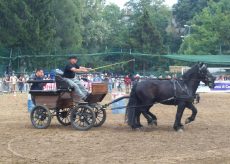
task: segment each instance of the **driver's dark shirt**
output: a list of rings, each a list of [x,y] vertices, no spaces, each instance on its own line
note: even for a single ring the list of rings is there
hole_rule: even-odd
[[[70,63],[66,65],[64,71],[63,77],[68,78],[74,78],[75,77],[75,73],[72,71],[70,70],[73,68],[79,69],[80,67],[76,64],[70,64]]]

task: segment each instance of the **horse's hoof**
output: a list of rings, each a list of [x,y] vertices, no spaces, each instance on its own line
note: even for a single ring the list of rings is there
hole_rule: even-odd
[[[142,127],[137,128],[138,131],[143,131],[144,129],[143,125]]]
[[[143,128],[143,125],[137,125],[136,128],[139,129]]]
[[[153,126],[153,125],[157,126],[158,125],[156,120],[152,120],[154,121],[148,122],[148,125]]]
[[[132,131],[136,131],[137,128],[131,127],[131,129]]]
[[[131,128],[133,131],[143,129],[143,126],[141,125],[137,125],[135,126],[131,126]]]
[[[173,127],[176,132],[177,130],[177,132],[181,130],[183,131],[184,130],[184,126],[182,124],[178,126],[175,126]]]
[[[184,132],[184,130],[180,128],[180,129],[177,130],[177,132],[182,133]]]
[[[188,117],[185,121],[185,124],[187,124],[191,123],[191,121]]]
[[[143,131],[144,129],[144,127],[141,127],[137,128],[131,128],[132,131]]]

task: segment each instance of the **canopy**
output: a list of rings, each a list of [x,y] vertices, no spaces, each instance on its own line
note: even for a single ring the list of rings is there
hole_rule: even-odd
[[[224,65],[230,65],[230,55],[162,55],[165,57],[171,59],[184,61],[189,62],[203,62],[207,64],[211,64]]]

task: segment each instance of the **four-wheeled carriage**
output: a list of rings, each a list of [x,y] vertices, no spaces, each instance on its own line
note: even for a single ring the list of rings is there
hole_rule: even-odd
[[[56,116],[58,121],[63,125],[66,126],[71,124],[75,129],[80,130],[87,130],[93,127],[93,126],[97,127],[102,125],[105,121],[106,117],[106,111],[102,106],[97,103],[101,102],[107,93],[107,84],[103,83],[92,83],[92,91],[85,103],[77,103],[81,100],[75,93],[73,88],[70,87],[70,86],[61,76],[57,75],[55,81],[51,80],[35,81],[30,80],[28,83],[56,83],[56,90],[31,90],[30,92],[32,100],[35,105],[31,112],[30,116],[32,124],[35,128],[43,129],[48,127],[50,125],[52,116]]]

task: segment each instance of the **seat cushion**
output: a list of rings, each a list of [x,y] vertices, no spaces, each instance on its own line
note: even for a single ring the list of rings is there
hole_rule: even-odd
[[[56,75],[55,77],[56,85],[57,89],[62,89],[73,90],[73,86],[72,88],[67,81],[60,75]]]

